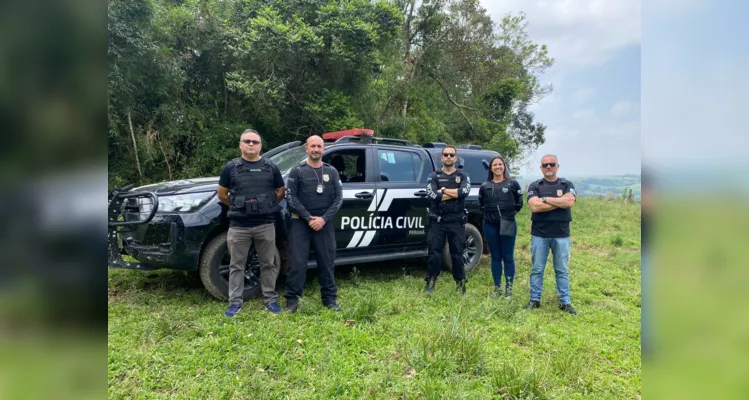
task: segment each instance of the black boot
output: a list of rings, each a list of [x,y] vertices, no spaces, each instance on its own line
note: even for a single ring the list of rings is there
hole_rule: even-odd
[[[431,277],[433,278],[427,278],[426,281],[426,287],[425,285],[424,293],[428,294],[432,294],[434,291],[436,283],[436,277]]]
[[[462,281],[457,281],[456,291],[460,293],[461,295],[465,295],[466,291],[466,280],[460,280]]]

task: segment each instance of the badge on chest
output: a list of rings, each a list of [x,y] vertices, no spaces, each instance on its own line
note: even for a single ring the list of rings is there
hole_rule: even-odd
[[[563,190],[560,189],[556,191],[556,193],[557,197],[561,197],[563,194]]]
[[[461,181],[461,177],[460,176],[456,176],[455,178],[455,182],[458,183],[462,182]]]
[[[323,186],[322,184],[318,184],[316,190],[316,191],[318,194],[322,194],[323,192]]]

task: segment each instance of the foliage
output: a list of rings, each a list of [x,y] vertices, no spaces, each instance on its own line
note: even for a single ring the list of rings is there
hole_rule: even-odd
[[[265,149],[327,131],[360,127],[374,128],[381,136],[405,138],[417,143],[432,141],[479,144],[502,153],[512,165],[543,142],[545,128],[527,108],[552,89],[539,83],[540,75],[554,63],[545,46],[531,42],[526,31],[528,22],[522,13],[494,22],[476,0],[348,0],[344,2],[325,0],[111,0],[108,12],[109,105],[108,109],[110,185],[130,181],[147,182],[217,174],[224,162],[237,155],[237,135],[249,126],[262,132]]]

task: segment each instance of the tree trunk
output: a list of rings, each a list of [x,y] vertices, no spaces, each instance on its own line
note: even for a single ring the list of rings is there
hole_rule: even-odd
[[[173,177],[171,168],[169,163],[168,158],[164,150],[162,142],[160,139],[160,135],[159,134],[158,142],[166,163],[168,169],[169,177],[170,181],[173,180]]]
[[[415,0],[410,0],[409,5],[409,10],[404,31],[404,52],[403,69],[404,97],[401,112],[402,117],[406,117],[408,104],[408,86],[411,75],[410,67],[411,69],[411,22],[415,4]]]
[[[128,108],[127,114],[131,137],[133,145],[137,169],[140,177],[142,180],[142,172],[138,154],[137,144],[133,128],[131,117],[131,113],[129,109]]]

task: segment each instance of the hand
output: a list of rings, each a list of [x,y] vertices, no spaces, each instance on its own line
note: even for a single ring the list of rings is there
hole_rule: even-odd
[[[320,217],[316,217],[312,216],[310,220],[309,225],[314,231],[318,231],[322,229],[325,224],[325,220]]]

